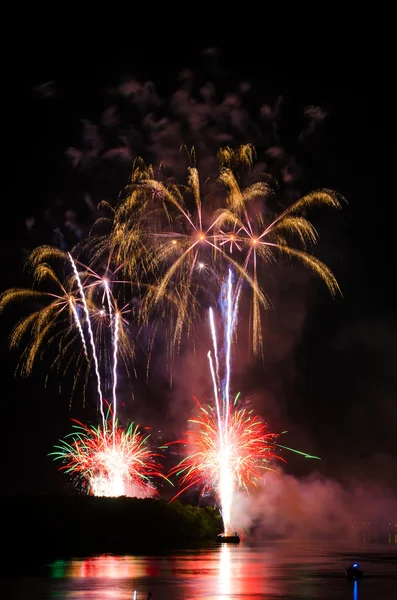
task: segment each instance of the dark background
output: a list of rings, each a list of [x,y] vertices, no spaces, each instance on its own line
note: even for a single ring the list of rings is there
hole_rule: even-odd
[[[329,187],[341,192],[348,202],[340,213],[314,213],[321,240],[315,251],[333,269],[343,292],[343,298],[331,299],[323,287],[298,270],[296,276],[281,267],[271,276],[275,313],[265,321],[265,365],[246,364],[246,373],[237,368],[235,385],[249,396],[273,430],[289,429],[287,444],[321,455],[322,464],[289,459],[288,471],[300,477],[315,467],[326,477],[372,480],[394,487],[397,456],[396,343],[394,232],[394,124],[393,81],[390,44],[385,15],[361,15],[353,24],[334,13],[335,23],[329,23],[329,14],[303,17],[299,27],[292,14],[284,22],[245,14],[247,24],[233,30],[205,15],[195,15],[196,8],[178,26],[179,12],[171,30],[155,9],[156,18],[135,15],[127,27],[122,14],[98,28],[95,14],[83,23],[81,15],[26,15],[13,45],[7,47],[3,118],[3,195],[1,227],[2,289],[27,283],[21,271],[28,251],[40,243],[56,243],[61,230],[66,246],[76,240],[65,224],[67,209],[73,209],[78,227],[86,231],[92,216],[83,199],[86,189],[95,201],[105,197],[114,202],[128,175],[128,167],[73,169],[65,150],[82,146],[83,119],[96,123],[110,103],[108,91],[123,80],[152,81],[165,103],[161,110],[167,117],[172,94],[185,84],[187,68],[198,87],[211,80],[220,99],[248,81],[250,90],[244,101],[254,123],[262,105],[275,106],[282,97],[278,145],[282,147],[293,175],[281,185],[285,200],[316,187]],[[65,481],[47,456],[56,440],[68,433],[70,417],[95,418],[93,395],[84,408],[77,397],[69,410],[69,398],[58,394],[55,382],[44,389],[44,368],[25,381],[13,377],[17,357],[7,352],[7,336],[12,325],[11,316],[1,316],[1,335],[3,444],[5,452],[2,481],[3,490],[62,490]],[[185,376],[177,378],[175,392],[168,390],[167,375],[160,370],[160,355],[148,387],[142,378],[133,384],[136,395],[134,406],[126,392],[127,410],[155,428],[168,416],[170,436],[183,428],[176,415],[189,413],[191,392]],[[303,117],[306,106],[321,106],[328,115],[308,133],[308,120]],[[271,139],[244,131],[240,141],[254,141],[262,160]],[[140,138],[139,152],[153,158],[144,138]],[[193,369],[187,350],[180,363]],[[284,167],[268,161],[278,176]],[[142,114],[133,114],[138,127]]]

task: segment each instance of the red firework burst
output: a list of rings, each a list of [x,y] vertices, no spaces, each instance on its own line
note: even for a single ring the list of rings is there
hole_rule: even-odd
[[[139,426],[132,423],[125,429],[120,428],[117,421],[114,428],[111,415],[107,420],[105,430],[101,427],[89,427],[75,420],[74,431],[63,439],[55,452],[51,453],[55,460],[59,460],[63,463],[60,469],[76,478],[90,494],[97,496],[121,496],[125,495],[143,497],[151,496],[157,492],[154,482],[154,478],[158,477],[166,479],[161,471],[162,466],[157,460],[160,454],[153,451],[147,443],[151,434],[142,434],[139,430]]]
[[[173,443],[186,445],[189,454],[177,465],[171,469],[169,476],[176,474],[179,478],[180,490],[175,498],[189,488],[195,486],[200,486],[202,495],[213,492],[221,496],[224,492],[224,482],[229,479],[225,472],[232,478],[231,487],[248,490],[258,485],[262,479],[264,470],[273,470],[272,464],[273,458],[287,462],[275,453],[277,445],[278,434],[268,432],[267,425],[259,420],[252,410],[240,409],[231,411],[227,432],[221,432],[215,410],[211,407],[203,407],[195,397],[199,407],[199,416],[189,421],[192,425],[185,439],[177,441]]]

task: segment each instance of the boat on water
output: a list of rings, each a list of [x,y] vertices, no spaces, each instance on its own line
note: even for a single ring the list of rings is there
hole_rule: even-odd
[[[240,543],[240,537],[236,531],[234,534],[222,533],[217,535],[216,541],[219,543],[232,543],[236,544]]]
[[[345,568],[346,575],[348,579],[355,579],[353,580],[359,579],[363,576],[363,572],[359,567],[358,563],[354,563],[349,567]]]

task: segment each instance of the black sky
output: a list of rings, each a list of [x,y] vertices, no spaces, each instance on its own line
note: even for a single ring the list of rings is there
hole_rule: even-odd
[[[391,130],[395,119],[388,35],[381,36],[379,23],[371,24],[379,37],[377,44],[369,33],[370,18],[353,28],[339,24],[328,32],[319,26],[291,35],[291,23],[277,28],[280,34],[246,30],[244,39],[231,32],[217,35],[215,25],[206,39],[183,26],[177,34],[145,24],[140,38],[113,30],[103,33],[96,30],[94,17],[92,25],[59,31],[57,24],[37,24],[29,31],[21,56],[15,51],[5,74],[4,147],[3,206],[1,237],[3,264],[2,290],[20,283],[25,250],[54,240],[53,228],[64,216],[65,202],[89,221],[89,212],[81,206],[83,186],[89,180],[77,177],[64,155],[68,147],[81,147],[82,119],[97,122],[109,102],[104,91],[117,86],[124,77],[141,82],[152,81],[162,97],[167,99],[181,84],[180,74],[188,68],[200,85],[211,80],[219,95],[238,89],[240,82],[250,83],[248,106],[254,116],[258,106],[282,99],[281,135],[286,152],[294,157],[302,172],[292,187],[307,189],[329,186],[344,195],[349,204],[339,214],[315,214],[321,241],[316,251],[333,269],[343,290],[343,299],[331,300],[322,287],[312,283],[303,286],[301,276],[285,285],[275,285],[277,317],[270,318],[267,331],[270,349],[265,368],[250,366],[249,376],[238,373],[240,388],[245,386],[274,427],[289,428],[291,444],[322,455],[322,473],[331,477],[349,474],[359,478],[377,477],[392,486],[397,462],[397,413],[396,390],[397,326],[394,287],[394,145]],[[5,482],[12,488],[61,489],[63,481],[46,455],[69,427],[68,398],[56,395],[56,385],[44,390],[42,372],[23,382],[12,377],[17,358],[8,354],[6,347],[7,324],[1,316],[3,380],[3,432],[7,458]],[[150,410],[142,410],[142,416],[159,423],[170,399],[165,376],[157,372],[164,382],[147,391],[142,381],[136,384],[152,403]],[[302,109],[311,105],[323,107],[328,117],[306,141],[297,143],[303,126]],[[298,474],[311,470],[294,459],[289,470]],[[101,174],[101,183],[108,192],[114,183]],[[25,221],[33,217],[36,225],[34,236]],[[86,414],[76,401],[72,407],[79,415]],[[183,384],[177,381],[180,396],[188,393]],[[50,225],[44,225],[47,210],[51,212]],[[161,390],[162,402],[155,399]]]

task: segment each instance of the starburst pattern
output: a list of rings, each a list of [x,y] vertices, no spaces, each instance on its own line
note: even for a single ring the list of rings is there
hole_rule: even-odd
[[[139,426],[132,423],[125,429],[120,428],[118,422],[114,425],[110,416],[107,421],[105,427],[88,427],[74,419],[73,432],[65,437],[51,454],[55,460],[63,462],[60,469],[74,478],[76,485],[81,484],[91,495],[100,496],[117,496],[130,495],[148,497],[157,493],[155,482],[156,478],[166,479],[162,472],[162,467],[159,461],[160,454],[152,449],[148,444],[149,436],[140,432]]]

